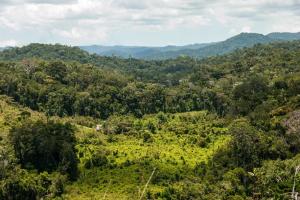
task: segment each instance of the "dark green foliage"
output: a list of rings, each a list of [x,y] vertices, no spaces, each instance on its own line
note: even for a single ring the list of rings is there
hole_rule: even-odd
[[[202,177],[206,174],[207,168],[207,166],[205,162],[200,162],[202,163],[197,164],[194,169],[194,172],[196,176],[198,176]]]
[[[55,62],[53,62],[49,64],[45,71],[48,75],[54,78],[54,79],[63,83],[64,81],[64,79],[67,75],[67,71],[68,73],[67,67],[63,62],[57,61]]]
[[[108,160],[106,156],[107,155],[103,155],[100,153],[96,154],[93,154],[92,158],[90,160],[86,161],[86,162],[84,166],[85,166],[85,168],[89,169],[93,167],[104,167],[108,164]]]
[[[256,194],[260,196],[265,198],[284,199],[290,199],[294,180],[296,180],[295,191],[299,191],[300,187],[299,182],[299,174],[295,174],[296,169],[299,164],[299,155],[292,158],[294,159],[290,159],[283,161],[279,160],[273,161],[266,161],[261,168],[258,168],[254,170],[255,177],[256,181],[253,189]]]
[[[19,180],[15,179],[8,179],[4,185],[2,189],[0,197],[2,196],[3,199],[12,200],[33,200],[37,199],[37,192],[34,186],[34,184],[27,183],[23,183]]]
[[[286,199],[286,194],[291,191],[295,169],[299,165],[300,141],[299,131],[300,86],[300,43],[296,41],[253,46],[255,47],[236,51],[230,54],[198,60],[187,57],[161,61],[149,61],[133,59],[108,58],[87,54],[78,49],[57,45],[32,45],[3,52],[0,57],[13,62],[0,62],[0,94],[9,96],[18,104],[32,108],[58,120],[70,120],[79,125],[79,146],[80,168],[84,172],[80,180],[84,181],[88,188],[99,188],[108,183],[112,175],[120,176],[120,180],[126,179],[129,188],[125,192],[136,194],[136,186],[144,185],[146,179],[153,168],[158,168],[144,196],[150,199]],[[10,135],[16,156],[23,169],[39,177],[38,181],[34,180],[24,183],[25,178],[20,175],[12,176],[12,169],[17,165],[12,161],[6,166],[7,157],[1,157],[0,164],[3,170],[0,182],[1,189],[0,198],[4,199],[8,196],[23,195],[25,199],[33,199],[49,193],[59,197],[63,192],[63,179],[44,178],[37,174],[43,171],[67,173],[72,179],[77,175],[76,142],[72,126],[55,122],[29,121],[31,113],[21,111],[14,122],[4,119],[4,125],[13,124]],[[201,161],[194,159],[198,152],[208,152]],[[103,124],[103,129],[94,133],[95,122]],[[0,144],[5,143],[6,137],[1,135]],[[113,179],[111,186],[115,187],[119,180]],[[102,148],[112,149],[112,153],[105,153]],[[35,187],[36,182],[42,182],[43,186]],[[299,185],[297,181],[295,188],[299,191]],[[86,192],[82,188],[74,191]],[[85,178],[96,174],[101,176]],[[219,137],[225,140],[219,142]],[[299,180],[299,174],[294,180]],[[5,126],[4,131],[9,131]],[[204,110],[200,112],[188,112]],[[163,153],[159,152],[169,149]]]
[[[286,130],[286,136],[285,134],[286,141],[289,146],[291,152],[295,153],[295,154],[300,152],[300,133],[299,135],[300,129],[300,113],[299,111],[295,111],[289,114],[291,115],[283,122],[283,125]]]
[[[149,142],[153,142],[153,140],[151,136],[152,135],[147,132],[146,131],[143,135],[143,142],[146,142],[144,143]]]
[[[244,115],[248,114],[250,111],[254,110],[256,106],[260,104],[265,100],[266,100],[268,93],[268,87],[265,80],[263,78],[259,77],[250,77],[250,78],[240,85],[237,86],[233,91],[233,98],[235,101],[236,109],[237,109],[236,113],[240,113]]]
[[[148,114],[160,112],[182,112],[205,109],[217,112],[223,115],[226,111],[226,104],[221,96],[210,90],[203,90],[197,87],[192,90],[186,86],[182,86],[172,89],[166,88],[159,84],[155,83],[145,83],[129,80],[131,79],[117,72],[111,72],[84,65],[72,64],[68,64],[58,61],[53,62],[35,62],[35,68],[30,77],[26,74],[22,63],[15,68],[9,68],[14,64],[4,64],[0,66],[0,73],[3,74],[0,84],[0,93],[13,97],[16,101],[35,110],[46,112],[50,116],[56,115],[61,116],[83,115],[105,119],[114,114],[126,114],[130,113],[138,117]]]
[[[233,122],[229,130],[230,134],[232,134],[232,139],[228,147],[217,152],[214,157],[210,164],[211,167],[219,173],[225,169],[232,169],[235,167],[240,167],[248,171],[254,170],[253,168],[261,166],[263,160],[270,159],[285,159],[290,156],[291,156],[290,152],[296,153],[288,149],[294,147],[294,143],[290,143],[289,135],[286,135],[283,137],[279,135],[275,132],[270,132],[267,134],[262,133],[254,127],[249,124],[249,122],[244,119]],[[293,142],[300,140],[297,139]]]
[[[140,117],[145,114],[161,112],[184,112],[198,110],[208,110],[223,116],[229,113],[241,115],[247,115],[272,95],[279,104],[283,105],[287,99],[295,96],[299,93],[297,73],[299,69],[295,63],[299,62],[299,53],[298,42],[291,43],[287,42],[262,46],[258,45],[250,49],[240,50],[228,55],[198,60],[182,57],[173,60],[159,61],[143,61],[134,59],[102,58],[94,58],[90,55],[91,63],[99,68],[88,65],[82,65],[68,62],[73,58],[56,57],[59,61],[24,60],[20,63],[1,63],[0,71],[3,76],[0,82],[0,92],[12,97],[18,102],[33,109],[46,112],[50,115],[68,116],[77,115],[91,116],[104,119],[114,114],[126,114],[130,113]],[[37,55],[37,57],[49,60],[53,60],[50,54],[58,48],[65,52],[76,50],[65,46],[40,46],[35,44],[22,49],[7,52],[19,51]],[[44,49],[45,53],[37,54],[36,49]],[[84,59],[80,61],[83,56],[78,56],[77,61],[85,63]],[[46,51],[50,53],[45,58]],[[106,71],[106,66],[111,68]],[[117,69],[115,72],[110,69]],[[275,73],[270,73],[271,69]],[[24,58],[28,55],[24,54]]]
[[[56,60],[58,59],[70,61],[79,61],[88,62],[90,57],[87,52],[80,50],[79,48],[60,45],[32,44],[29,45],[21,48],[11,48],[1,52],[0,59],[3,60],[20,60],[32,58],[40,58],[52,60]]]
[[[39,171],[46,171],[50,172],[57,170],[63,173],[68,173],[72,179],[76,178],[77,174],[77,159],[75,149],[75,140],[73,127],[69,124],[65,124],[57,123],[50,121],[46,123],[41,121],[34,122],[27,120],[29,121],[23,121],[21,125],[13,127],[10,133],[11,141],[15,151],[16,156],[19,160],[22,167],[32,169],[30,168],[36,169]]]
[[[5,182],[0,182],[0,198],[4,200],[37,200],[45,198],[46,199],[52,199],[56,197],[60,197],[64,191],[64,185],[66,181],[64,176],[58,174],[54,174],[50,175],[48,173],[44,173],[38,174],[30,173],[22,169],[17,169],[17,168],[12,171],[8,175],[5,180]]]
[[[230,147],[232,152],[230,154],[232,159],[235,163],[236,166],[242,167],[248,170],[253,168],[254,167],[259,165],[261,160],[259,157],[262,153],[262,151],[264,147],[259,134],[255,128],[250,126],[245,122],[238,122],[234,124],[233,124],[230,130],[229,130],[233,137],[232,142],[231,140]]]

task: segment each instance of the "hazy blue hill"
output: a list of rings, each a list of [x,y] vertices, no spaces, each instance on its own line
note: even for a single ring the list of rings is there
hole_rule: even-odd
[[[289,32],[282,33],[277,32],[266,35],[254,33],[242,33],[224,41],[212,43],[194,44],[182,46],[172,46],[159,47],[117,46],[101,46],[97,45],[87,46],[81,46],[80,48],[91,53],[95,53],[99,55],[106,56],[116,56],[126,58],[131,57],[141,59],[146,59],[150,60],[159,59],[166,59],[175,58],[182,55],[200,58],[225,54],[241,48],[254,46],[256,44],[264,44],[277,41],[285,41],[300,40],[300,33],[287,33]]]
[[[188,49],[192,50],[202,48],[213,44],[215,43],[205,43],[201,44],[194,44],[182,46],[178,46],[172,45],[161,47],[157,47],[135,46],[103,46],[99,45],[83,46],[78,47],[90,53],[95,53],[102,56],[116,56],[126,58],[130,57],[139,58],[146,58],[150,56],[148,55],[154,55],[159,54],[165,52],[171,52],[178,51],[186,49]]]
[[[0,47],[0,51],[3,51],[7,49],[11,48],[13,47]]]
[[[161,54],[151,55],[148,56],[147,59],[165,59],[172,58],[184,55],[186,56],[190,56],[194,57],[201,58],[218,55],[220,55],[231,52],[237,49],[254,46],[256,44],[260,44],[258,43],[264,44],[276,41],[276,40],[261,34],[251,33],[242,33],[238,35],[221,42],[198,49],[190,50],[191,49],[182,50],[174,52],[165,52]]]
[[[251,47],[257,44],[264,44],[279,41],[287,41],[300,40],[300,33],[293,33],[285,32],[283,33],[275,32],[267,35],[260,34],[254,33],[242,33],[224,41],[215,43],[211,45],[205,46],[202,48],[192,50],[188,49],[181,50],[174,52],[165,52],[162,54],[150,55],[146,58],[151,59],[163,59],[172,58],[184,55],[201,58],[218,55],[220,55],[234,51],[234,50],[246,47]]]
[[[194,44],[179,46],[172,45],[160,47],[134,46],[107,46],[97,45],[73,47],[66,50],[66,46],[60,45],[52,46],[51,49],[46,50],[51,46],[45,46],[37,44],[32,44],[23,48],[12,48],[13,50],[9,51],[3,51],[9,49],[5,47],[0,47],[0,51],[5,53],[2,53],[0,58],[11,57],[15,59],[19,55],[12,56],[12,54],[20,54],[19,59],[23,57],[29,57],[42,55],[43,59],[48,59],[43,57],[47,54],[42,53],[49,50],[52,53],[46,57],[54,57],[66,60],[73,60],[74,55],[82,60],[83,57],[91,57],[87,53],[110,57],[113,56],[124,58],[134,57],[132,58],[153,60],[158,59],[167,59],[174,58],[185,55],[186,56],[201,58],[225,54],[241,48],[254,46],[256,44],[264,44],[277,41],[285,41],[300,40],[300,33],[279,32],[275,32],[265,35],[254,33],[242,33],[224,41],[210,43]],[[33,48],[35,52],[32,51]]]
[[[105,46],[97,45],[93,45],[91,46],[80,46],[81,49],[86,51],[90,53],[95,53],[99,55],[106,56],[112,56],[127,57],[131,56],[149,49],[153,49],[149,47],[125,46]]]
[[[98,65],[102,63],[110,63],[109,67],[118,64],[118,60],[111,57],[114,56],[124,58],[129,58],[129,57],[148,60],[157,60],[170,59],[182,56],[188,56],[196,58],[204,58],[219,55],[221,55],[232,52],[237,49],[254,46],[256,44],[265,44],[280,41],[290,41],[300,39],[300,33],[272,33],[265,35],[254,33],[242,33],[221,42],[198,44],[194,44],[182,46],[149,47],[129,46],[97,46],[99,45],[74,47],[56,44],[56,45],[37,44],[32,44],[23,47],[9,48],[0,48],[0,60],[21,60],[25,58],[30,58],[35,57],[47,60],[59,59],[66,61],[77,61],[81,63],[86,63],[91,62]]]
[[[197,49],[201,48],[215,44],[215,42],[211,42],[213,43],[205,43],[197,44],[193,44],[182,46],[168,46],[160,48],[160,50],[164,52],[165,51],[175,51],[185,49]]]
[[[201,58],[218,55],[224,54],[240,48],[246,47],[250,47],[254,45],[259,43],[263,44],[272,42],[280,39],[276,39],[275,34],[273,38],[261,34],[253,33],[242,33],[238,35],[221,42],[210,43],[196,44],[181,46],[150,47],[126,46],[102,46],[98,45],[86,46],[81,46],[80,48],[90,53],[95,53],[99,55],[106,56],[115,56],[122,57],[126,58],[131,57],[142,59],[165,59],[174,58],[179,56],[184,55]],[[291,36],[284,40],[290,40]]]
[[[269,37],[273,39],[280,40],[290,41],[293,40],[300,40],[300,32],[296,33],[282,32],[273,32],[275,33],[271,33],[267,35]]]

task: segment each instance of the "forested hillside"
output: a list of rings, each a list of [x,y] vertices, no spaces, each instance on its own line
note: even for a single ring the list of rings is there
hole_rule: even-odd
[[[198,59],[182,56],[175,59],[146,61],[131,58],[125,59],[92,55],[76,47],[57,45],[32,44],[21,48],[11,48],[0,53],[0,199],[26,200],[45,199],[160,199],[168,200],[187,199],[223,200],[256,199],[287,199],[296,198],[300,189],[300,116],[300,41],[293,41],[257,45],[220,56]]]

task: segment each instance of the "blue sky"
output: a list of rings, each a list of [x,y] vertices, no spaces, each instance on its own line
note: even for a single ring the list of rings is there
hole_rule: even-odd
[[[300,32],[300,0],[193,0],[0,0],[0,46],[19,46],[34,42],[45,43],[59,43],[71,45],[88,45],[92,44],[105,45],[143,45],[150,46],[179,45],[223,40],[241,32],[255,32],[265,34],[271,32]]]

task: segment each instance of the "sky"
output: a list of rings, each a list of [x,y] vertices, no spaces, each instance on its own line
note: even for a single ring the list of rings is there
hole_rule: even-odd
[[[220,41],[242,32],[255,32],[265,34],[272,32],[300,32],[300,0],[0,0],[0,46],[20,46],[35,42],[42,43],[58,43],[70,45],[127,45],[150,46],[179,45]]]

